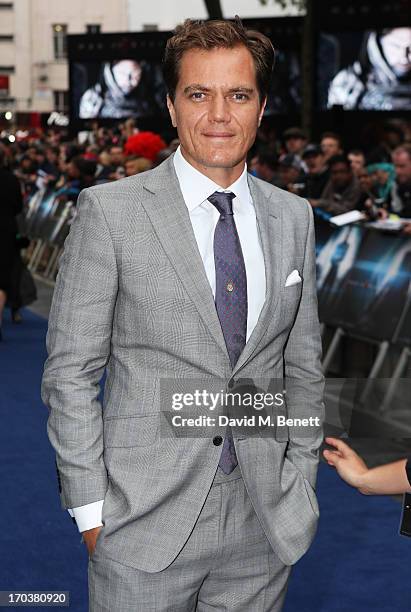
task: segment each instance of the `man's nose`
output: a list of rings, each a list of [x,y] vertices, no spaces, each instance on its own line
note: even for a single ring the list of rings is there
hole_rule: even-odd
[[[228,122],[230,119],[230,114],[229,103],[223,95],[214,96],[210,102],[209,111],[209,120],[217,122]]]

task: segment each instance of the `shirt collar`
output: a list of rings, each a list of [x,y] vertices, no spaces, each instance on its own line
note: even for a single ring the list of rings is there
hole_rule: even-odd
[[[181,152],[181,147],[179,146],[174,155],[173,162],[183,197],[189,211],[190,212],[207,200],[210,195],[216,191],[230,191],[234,193],[236,197],[233,202],[233,206],[241,206],[247,209],[251,203],[251,197],[248,184],[246,163],[242,173],[236,181],[226,189],[224,189],[192,166],[183,156]]]

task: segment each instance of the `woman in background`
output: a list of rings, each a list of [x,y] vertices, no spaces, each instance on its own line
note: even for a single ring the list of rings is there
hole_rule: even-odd
[[[18,230],[16,217],[22,210],[23,206],[23,202],[19,180],[15,177],[13,173],[4,166],[5,155],[3,151],[0,147],[0,190],[1,194],[0,207],[0,342],[2,338],[1,326],[4,308],[12,285],[12,275],[15,259],[17,255],[16,236]]]
[[[356,488],[362,493],[366,495],[382,495],[386,494],[390,495],[407,493],[411,493],[411,459],[403,459],[373,468],[368,468],[362,458],[342,440],[337,438],[327,437],[325,440],[327,444],[334,448],[334,450],[324,450],[323,455],[329,465],[335,468],[342,479],[348,484]]]

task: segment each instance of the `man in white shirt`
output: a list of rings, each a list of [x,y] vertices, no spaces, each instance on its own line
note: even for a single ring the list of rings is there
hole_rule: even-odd
[[[186,21],[167,43],[165,66],[169,112],[182,144],[174,156],[147,173],[83,191],[61,262],[50,316],[42,397],[49,408],[48,434],[56,452],[63,506],[72,512],[89,550],[90,611],[187,610],[277,611],[282,608],[291,566],[307,550],[316,530],[318,507],[314,491],[322,424],[297,435],[291,430],[266,436],[234,425],[218,424],[198,437],[165,435],[160,422],[165,410],[162,383],[171,379],[177,391],[181,380],[200,380],[225,386],[228,392],[245,380],[260,388],[260,380],[287,380],[287,412],[290,418],[322,417],[323,378],[320,365],[321,348],[315,287],[314,231],[311,208],[306,201],[248,176],[245,161],[263,114],[274,58],[272,43],[263,35],[244,30],[238,18],[234,23],[219,21],[206,23]],[[98,401],[98,384],[105,367],[107,371],[103,408]]]

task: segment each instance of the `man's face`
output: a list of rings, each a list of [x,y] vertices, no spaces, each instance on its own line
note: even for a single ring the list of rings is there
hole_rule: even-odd
[[[275,175],[274,171],[268,164],[261,162],[257,161],[254,166],[254,168],[257,174],[258,178],[260,178],[267,181],[271,181]],[[250,170],[252,169],[252,165],[250,165]]]
[[[29,147],[27,150],[27,156],[34,161],[36,161],[37,151],[35,147]]]
[[[126,177],[135,175],[137,172],[135,161],[136,160],[130,160],[126,161],[124,166],[125,168],[125,175],[128,176]]]
[[[303,158],[306,164],[309,174],[318,174],[324,169],[325,160],[323,155],[319,154],[320,155],[309,155]]]
[[[333,186],[337,189],[343,189],[348,186],[351,181],[353,177],[351,168],[342,162],[333,165],[331,169],[331,178]]]
[[[306,146],[307,142],[304,138],[296,137],[292,137],[287,139],[286,143],[286,148],[288,153],[291,154],[300,154]]]
[[[397,76],[397,77],[402,78],[408,76],[411,72],[411,28],[395,28],[385,35],[381,37],[381,45],[385,58]]]
[[[141,77],[141,69],[138,62],[130,60],[122,60],[113,66],[112,71],[116,82],[125,95],[128,95],[132,90],[136,88],[140,81]]]
[[[399,184],[403,184],[411,182],[411,159],[408,154],[405,150],[404,152],[393,153],[393,161],[395,168],[396,175],[396,179]]]
[[[111,161],[113,165],[119,165],[123,164],[124,158],[123,152],[121,147],[112,147],[110,151]]]
[[[364,155],[360,154],[349,153],[348,158],[351,164],[351,167],[354,173],[358,176],[363,169],[365,165],[365,160]]]
[[[321,142],[321,148],[323,152],[324,156],[326,160],[330,159],[333,156],[341,153],[339,142],[335,139],[331,137],[324,137]]]
[[[368,174],[367,170],[363,169],[363,170],[359,172],[358,177],[361,189],[365,192],[370,192],[373,186],[373,177],[369,174]]]
[[[292,166],[288,166],[280,165],[279,168],[279,172],[280,182],[284,185],[295,183],[299,175],[299,170],[298,170]]]
[[[58,160],[58,155],[51,149],[47,149],[46,151],[46,155],[47,159],[50,163],[56,163]]]
[[[78,179],[80,176],[80,172],[79,170],[75,164],[71,162],[69,162],[67,166],[67,173],[69,178],[72,179]]]
[[[246,156],[255,139],[257,128],[263,112],[265,103],[260,105],[253,59],[246,47],[240,45],[231,49],[219,48],[208,51],[194,49],[184,52],[180,65],[180,72],[174,102],[168,97],[167,102],[173,126],[177,128],[183,155],[193,166],[211,178],[221,171],[231,177],[243,169]]]

